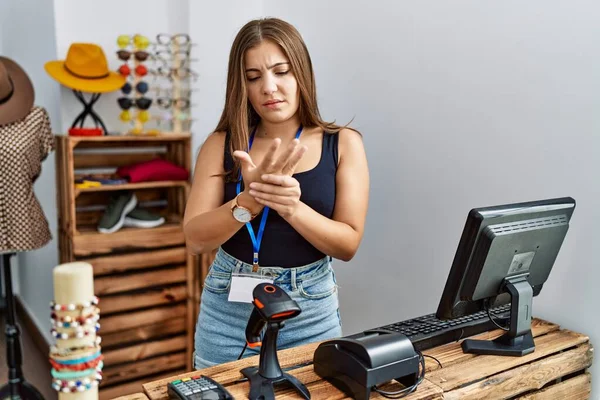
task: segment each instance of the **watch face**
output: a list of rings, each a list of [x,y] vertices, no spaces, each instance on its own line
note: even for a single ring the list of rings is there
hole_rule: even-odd
[[[234,208],[233,213],[234,218],[240,222],[246,223],[250,221],[251,219],[251,213],[247,210],[243,208],[238,207]]]

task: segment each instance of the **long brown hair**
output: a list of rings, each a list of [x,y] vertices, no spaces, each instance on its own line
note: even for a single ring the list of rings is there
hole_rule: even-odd
[[[279,46],[290,61],[292,71],[298,83],[300,98],[298,113],[302,126],[306,128],[319,127],[326,133],[337,133],[342,127],[335,124],[323,121],[318,108],[315,79],[311,59],[306,45],[298,31],[290,24],[280,19],[274,18],[265,18],[250,21],[241,28],[234,41],[230,52],[225,104],[220,120],[215,131],[221,131],[230,132],[231,136],[229,147],[230,154],[237,150],[246,151],[249,141],[250,129],[259,123],[260,118],[250,103],[247,93],[244,59],[246,51],[258,45],[264,40],[270,40]],[[234,158],[234,167],[232,171],[226,171],[226,178],[235,180],[238,176],[240,165],[239,161]]]

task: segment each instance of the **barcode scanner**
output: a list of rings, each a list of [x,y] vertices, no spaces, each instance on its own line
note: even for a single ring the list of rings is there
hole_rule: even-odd
[[[249,400],[262,399],[267,400],[275,398],[273,385],[280,383],[287,382],[297,389],[305,399],[310,399],[310,394],[307,388],[296,378],[282,371],[277,356],[277,338],[280,329],[284,327],[286,320],[295,317],[301,313],[301,308],[285,291],[275,284],[261,283],[253,289],[253,303],[254,307],[248,322],[245,333],[247,342],[249,347],[261,347],[258,367],[254,366],[242,369],[241,373],[248,378],[250,385]],[[266,330],[263,341],[261,341],[261,334],[266,325]]]
[[[289,297],[289,295],[279,287],[273,284],[261,283],[254,288],[253,295],[253,301],[254,307],[246,328],[246,339],[248,346],[254,348],[262,345],[261,340],[261,333],[267,322],[281,322],[279,329],[284,326],[283,321],[296,316],[300,314],[301,310],[297,303]]]

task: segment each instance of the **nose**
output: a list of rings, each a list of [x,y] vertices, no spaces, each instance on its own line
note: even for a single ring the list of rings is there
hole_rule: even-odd
[[[264,94],[269,95],[277,91],[277,86],[275,80],[270,75],[266,75],[262,81],[263,85],[262,89]]]

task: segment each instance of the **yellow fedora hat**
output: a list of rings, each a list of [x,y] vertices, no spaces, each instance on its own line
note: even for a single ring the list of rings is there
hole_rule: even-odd
[[[65,60],[53,61],[47,62],[44,67],[46,71],[50,76],[61,84],[69,88],[85,92],[96,93],[112,92],[120,88],[125,84],[126,78],[118,73],[109,70],[107,60],[104,52],[100,46],[90,43],[72,43],[69,49]]]

